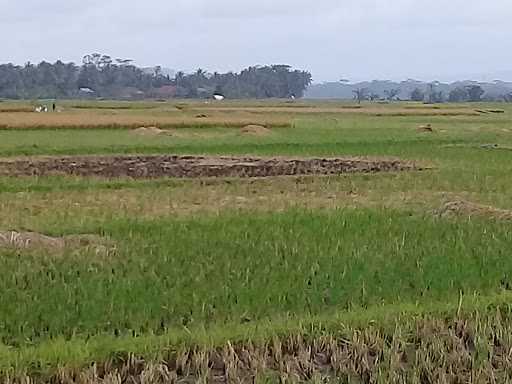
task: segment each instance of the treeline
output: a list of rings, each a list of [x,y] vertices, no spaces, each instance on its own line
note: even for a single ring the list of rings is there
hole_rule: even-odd
[[[429,90],[425,91],[420,88],[415,88],[410,95],[410,99],[414,101],[424,101],[440,103],[445,102],[469,102],[492,101],[499,101],[512,102],[512,91],[503,93],[498,95],[495,95],[491,93],[486,94],[486,92],[481,85],[471,84],[473,85],[458,86],[452,89],[446,94],[442,91],[434,91],[432,86]]]
[[[172,77],[163,73],[160,67],[145,69],[135,66],[131,60],[123,59],[112,59],[109,55],[92,54],[84,57],[81,65],[59,61],[54,63],[42,62],[36,65],[29,63],[23,66],[8,64],[0,65],[0,98],[21,99],[48,98],[75,98],[92,97],[115,98],[210,98],[216,93],[229,98],[281,98],[302,97],[307,87],[311,84],[312,76],[308,71],[294,70],[288,65],[255,66],[245,69],[238,73],[210,73],[201,69],[189,74],[180,71]]]
[[[428,83],[411,79],[399,82],[374,80],[370,82],[363,82],[352,84],[344,82],[316,84],[309,87],[305,97],[312,98],[332,98],[377,101],[413,100],[420,102],[434,103],[453,102],[477,102],[481,101],[512,102],[512,82],[496,81],[492,82],[460,81],[452,83],[430,82]]]

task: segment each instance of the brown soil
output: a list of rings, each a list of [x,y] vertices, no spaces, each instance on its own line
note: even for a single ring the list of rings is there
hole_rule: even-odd
[[[124,156],[43,157],[0,160],[0,176],[42,176],[54,174],[63,174],[85,176],[145,178],[166,177],[192,178],[199,177],[262,177],[286,175],[334,175],[348,173],[374,173],[379,172],[420,170],[425,169],[413,163],[394,159],[338,158],[270,158],[235,157],[189,156],[161,155],[130,155]]]
[[[32,232],[0,231],[0,248],[6,248],[30,250],[35,249],[44,249],[50,251],[62,251],[66,249],[84,249],[93,250],[97,253],[108,253],[109,249],[115,248],[104,238],[94,235],[87,234],[83,235],[72,235],[60,237],[52,237],[40,233]]]
[[[271,134],[271,130],[263,126],[259,125],[248,125],[242,128],[241,127],[240,133],[246,135],[261,136],[265,136]]]
[[[512,220],[512,210],[499,209],[494,207],[474,203],[462,200],[457,200],[448,202],[438,211],[439,215],[444,217],[449,216],[466,216],[470,217],[474,216],[481,217],[486,217],[501,220]]]

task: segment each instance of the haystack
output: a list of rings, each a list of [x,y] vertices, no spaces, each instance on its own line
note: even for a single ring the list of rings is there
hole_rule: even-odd
[[[135,134],[143,136],[149,136],[168,135],[172,135],[172,132],[168,130],[163,130],[159,128],[154,126],[149,126],[151,127],[140,127],[131,131]]]
[[[434,132],[431,124],[424,124],[426,125],[421,125],[416,129],[420,132],[427,132],[432,133]]]
[[[245,126],[241,128],[240,133],[246,135],[263,136],[271,134],[271,130],[264,126],[258,125],[251,125],[253,124]]]

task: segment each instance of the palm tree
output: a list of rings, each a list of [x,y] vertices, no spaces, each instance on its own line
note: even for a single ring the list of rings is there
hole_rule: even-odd
[[[353,89],[354,96],[354,100],[355,98],[358,102],[360,105],[362,100],[366,100],[368,96],[368,89],[366,88],[358,88],[354,90]]]

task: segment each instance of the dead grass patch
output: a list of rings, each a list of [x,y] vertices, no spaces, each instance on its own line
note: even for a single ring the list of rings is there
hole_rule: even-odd
[[[464,200],[453,200],[445,203],[441,209],[437,212],[439,216],[444,217],[462,216],[471,217],[482,217],[500,220],[512,220],[512,210],[501,209],[491,206],[479,204]]]
[[[150,127],[140,127],[133,130],[132,133],[142,136],[153,136],[166,135],[171,136],[173,135],[173,131],[169,130],[163,130],[157,127],[152,126]]]
[[[134,217],[150,219],[166,217],[184,217],[207,214],[219,214],[229,211],[279,212],[294,208],[326,210],[345,208],[387,208],[400,210],[404,209],[422,215],[430,213],[440,206],[444,201],[457,199],[454,194],[429,190],[411,190],[410,187],[397,185],[390,181],[394,188],[383,185],[384,175],[372,175],[370,180],[356,181],[351,177],[309,176],[242,179],[194,179],[173,181],[171,186],[161,186],[148,189],[141,188],[71,190],[64,191],[3,193],[0,202],[0,228],[31,228],[44,231],[48,222],[72,223],[82,217],[91,217],[100,221],[114,217]],[[478,196],[468,196],[468,200],[481,198]]]
[[[9,231],[0,231],[0,249],[33,250],[44,250],[54,252],[61,252],[69,250],[94,251],[95,254],[107,254],[113,251],[115,247],[113,243],[107,239],[96,235],[88,234],[61,236],[63,237],[54,237],[35,232],[20,232],[11,230]]]
[[[259,136],[267,136],[271,134],[271,130],[268,128],[264,126],[258,125],[253,125],[248,125],[242,128],[241,127],[240,133],[244,135]]]
[[[98,111],[83,110],[59,113],[38,113],[18,112],[2,113],[2,118],[0,122],[0,129],[42,129],[46,128],[57,129],[68,129],[72,128],[83,129],[89,128],[134,129],[153,126],[162,129],[170,128],[209,127],[219,127],[240,128],[252,124],[277,127],[291,127],[293,123],[292,117],[288,115],[257,115],[245,113],[221,113],[202,118],[197,118],[195,113],[189,115],[179,112],[157,112],[149,114],[124,112],[120,114],[113,112],[109,113]]]

